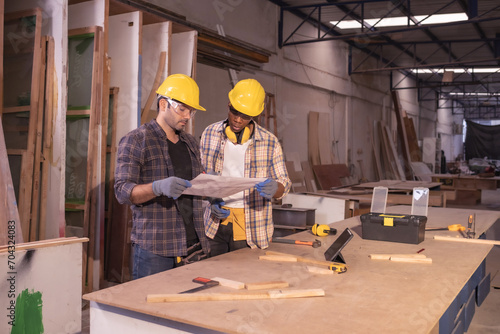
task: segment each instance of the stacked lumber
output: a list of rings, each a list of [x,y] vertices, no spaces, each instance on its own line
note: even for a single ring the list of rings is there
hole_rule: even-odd
[[[292,152],[286,154],[286,166],[289,177],[292,181],[292,185],[291,192],[295,193],[304,192],[314,192],[318,189],[313,173],[311,165],[309,161],[301,161],[300,157],[298,152]]]
[[[403,169],[402,164],[399,159],[394,141],[389,127],[382,122],[377,122],[378,131],[380,142],[380,161],[382,168],[382,175],[383,179],[396,180],[407,180]]]
[[[318,190],[329,190],[333,187],[340,187],[350,182],[345,180],[351,176],[347,165],[343,164],[338,164],[332,151],[331,146],[332,140],[330,126],[330,115],[327,113],[322,113],[310,111],[308,117],[308,142],[309,164],[310,168],[314,174]],[[303,167],[308,162],[302,162]]]
[[[5,24],[11,27],[23,27],[22,23],[27,17],[34,18],[33,36],[23,44],[23,49],[19,50],[15,44],[8,42],[3,45],[4,67],[11,69],[20,66],[20,60],[25,68],[26,60],[31,61],[31,70],[21,76],[17,73],[10,70],[3,73],[3,82],[21,82],[31,90],[20,92],[17,88],[22,84],[5,86],[1,112],[3,129],[5,133],[1,139],[4,140],[7,164],[2,167],[2,173],[10,174],[10,181],[15,191],[15,197],[11,203],[15,203],[17,213],[16,223],[21,224],[15,233],[20,235],[25,242],[45,239],[45,229],[46,205],[49,177],[52,125],[55,92],[54,91],[54,41],[52,37],[42,35],[42,12],[40,8],[30,10],[11,13],[5,15]],[[18,54],[21,50],[27,58],[19,59]]]

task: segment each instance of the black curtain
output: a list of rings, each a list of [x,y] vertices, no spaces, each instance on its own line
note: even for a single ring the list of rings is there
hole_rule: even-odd
[[[465,144],[465,156],[466,160],[477,158],[485,158],[497,160],[500,159],[500,125],[494,126],[488,126],[475,123],[471,121],[466,121],[467,126]]]

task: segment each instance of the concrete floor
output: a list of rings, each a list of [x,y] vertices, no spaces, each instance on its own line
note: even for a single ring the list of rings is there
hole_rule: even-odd
[[[495,334],[500,333],[500,319],[499,315],[500,305],[500,246],[495,246],[486,259],[486,274],[491,273],[491,288],[490,292],[481,306],[475,308],[475,314],[467,332],[469,334]],[[469,208],[489,210],[500,211],[500,189],[495,190],[488,190],[482,192],[481,204],[469,207]],[[90,333],[89,320],[89,303],[83,300],[82,307],[82,329],[81,334],[86,334]],[[493,239],[500,240],[500,221],[497,222],[488,236],[493,235]],[[449,207],[464,208],[463,206],[447,206]]]

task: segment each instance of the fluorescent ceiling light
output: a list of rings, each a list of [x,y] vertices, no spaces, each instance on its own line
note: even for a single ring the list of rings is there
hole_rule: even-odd
[[[424,74],[443,73],[447,71],[453,72],[459,74],[466,73],[500,73],[500,68],[454,68],[450,69],[436,68],[435,69],[429,68],[419,68],[417,69],[411,69],[412,74],[413,73],[420,74]]]
[[[421,15],[413,17],[422,25],[437,24],[461,21],[468,20],[466,13],[453,13],[449,14]],[[415,23],[406,16],[400,17],[390,17],[384,18],[364,19],[365,27],[371,27],[375,25],[375,27],[389,27],[415,25]],[[344,20],[342,21],[330,21],[331,24],[341,29],[362,29],[361,22],[356,20]]]
[[[460,92],[450,92],[449,95],[458,96],[499,96],[499,93],[493,93],[495,92],[490,93],[484,92],[472,92],[468,93]]]

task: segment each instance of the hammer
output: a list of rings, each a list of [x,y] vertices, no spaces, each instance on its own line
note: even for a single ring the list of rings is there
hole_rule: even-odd
[[[312,246],[313,248],[317,248],[321,246],[321,242],[317,239],[314,241],[304,241],[288,239],[280,238],[272,238],[272,242],[283,243],[294,244],[299,245],[303,245]]]

